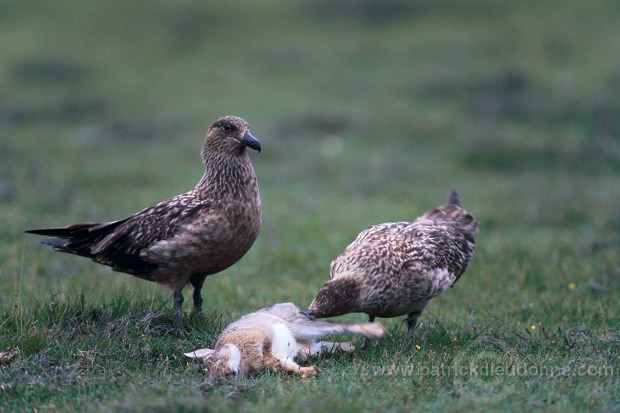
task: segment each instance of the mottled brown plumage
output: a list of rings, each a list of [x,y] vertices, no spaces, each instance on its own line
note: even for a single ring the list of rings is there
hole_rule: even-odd
[[[217,120],[207,132],[201,153],[205,168],[204,175],[195,187],[188,192],[168,199],[120,221],[76,224],[60,228],[30,230],[25,232],[54,237],[40,241],[58,251],[87,257],[98,263],[110,266],[115,271],[123,272],[168,286],[174,291],[174,303],[177,326],[182,328],[182,289],[190,282],[194,288],[193,298],[195,310],[200,311],[202,304],[201,289],[207,276],[221,271],[237,262],[251,247],[259,232],[261,221],[261,203],[257,181],[246,147],[260,151],[260,142],[250,134],[249,125],[242,118],[227,115]]]
[[[325,283],[304,313],[318,318],[331,317],[353,312],[367,313],[371,322],[377,317],[392,317],[407,315],[406,321],[408,325],[407,342],[427,302],[455,283],[465,270],[473,254],[475,243],[474,239],[478,232],[479,224],[474,217],[461,207],[457,192],[453,189],[449,197],[448,204],[427,212],[412,222],[385,223],[373,226],[362,232],[331,264],[331,280]]]

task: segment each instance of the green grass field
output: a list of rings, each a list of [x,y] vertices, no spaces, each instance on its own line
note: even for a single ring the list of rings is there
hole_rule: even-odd
[[[16,358],[0,357],[0,411],[258,411],[620,411],[620,41],[620,11],[616,1],[563,2],[420,1],[194,1],[28,2],[8,0],[0,4],[0,352],[13,348]],[[482,224],[474,259],[459,283],[429,304],[408,346],[403,345],[405,326],[398,319],[382,320],[391,334],[360,354],[326,356],[314,361],[324,374],[311,380],[273,373],[216,384],[182,353],[209,345],[226,324],[243,314],[286,300],[304,308],[329,276],[329,264],[368,224],[411,219],[443,202],[451,186],[458,187],[463,203]],[[52,252],[23,230],[86,221],[118,219],[191,188],[202,174],[199,152],[204,132],[215,119],[229,113],[247,118],[264,151],[252,154],[263,200],[263,226],[256,244],[239,263],[205,282],[205,315],[187,318],[187,334],[174,331],[171,292],[80,258]],[[365,315],[350,314],[344,320],[365,320]]]

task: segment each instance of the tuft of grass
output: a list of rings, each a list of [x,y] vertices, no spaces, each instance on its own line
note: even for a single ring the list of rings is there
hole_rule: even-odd
[[[333,354],[312,360],[324,373],[317,379],[305,380],[283,374],[266,373],[255,377],[234,378],[227,382],[211,383],[200,365],[182,357],[182,352],[210,344],[229,320],[224,320],[219,313],[188,317],[188,330],[180,335],[174,328],[172,309],[155,310],[149,296],[121,290],[102,303],[92,302],[83,295],[63,299],[52,297],[44,304],[38,304],[24,315],[24,325],[10,319],[4,323],[0,347],[14,346],[20,349],[19,358],[0,368],[0,384],[3,389],[5,406],[13,410],[22,410],[34,405],[76,410],[91,408],[98,410],[194,410],[208,400],[212,408],[243,407],[251,411],[270,409],[277,411],[327,409],[331,406],[366,409],[406,407],[451,409],[480,403],[526,405],[548,408],[567,406],[589,408],[606,405],[604,399],[595,401],[587,396],[593,382],[613,400],[617,395],[620,343],[618,330],[609,327],[602,312],[598,321],[575,327],[575,320],[560,324],[530,321],[544,318],[539,310],[533,311],[525,322],[508,322],[470,315],[462,320],[448,321],[426,315],[410,342],[404,344],[404,323],[391,322],[388,337],[355,354]],[[537,390],[534,394],[514,390],[524,385]],[[561,392],[566,388],[574,389],[572,393]]]

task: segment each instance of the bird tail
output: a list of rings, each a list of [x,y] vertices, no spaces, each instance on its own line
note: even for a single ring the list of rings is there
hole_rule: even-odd
[[[456,189],[457,188],[452,187],[448,197],[447,205],[454,205],[460,207],[461,207],[461,204],[459,195]]]
[[[26,233],[48,236],[51,238],[45,238],[41,240],[42,244],[49,245],[53,250],[61,252],[69,253],[91,258],[93,258],[92,247],[112,231],[126,220],[106,222],[94,222],[75,224],[64,227],[50,228],[27,230]]]
[[[472,243],[479,230],[479,224],[476,220],[473,215],[466,210],[462,208],[459,194],[455,188],[452,188],[448,197],[447,204],[427,212],[417,219],[427,219],[435,221],[446,221],[454,223],[466,236]]]

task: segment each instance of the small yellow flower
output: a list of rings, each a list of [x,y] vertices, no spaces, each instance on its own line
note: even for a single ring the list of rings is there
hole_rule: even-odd
[[[573,291],[576,287],[575,283],[572,282],[568,284],[568,289],[572,291],[572,289]]]
[[[304,372],[301,376],[302,380],[303,379],[307,378],[307,376]]]
[[[418,344],[416,344],[416,349],[419,350],[421,349],[421,346]]]
[[[530,327],[533,332],[536,328],[536,325],[531,325],[531,327]]]

